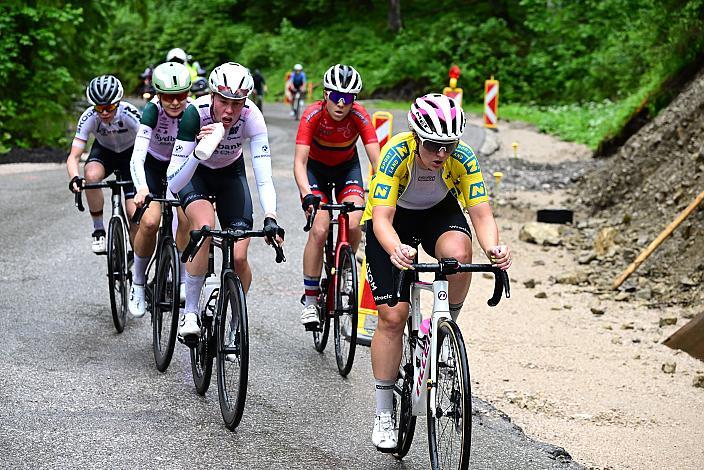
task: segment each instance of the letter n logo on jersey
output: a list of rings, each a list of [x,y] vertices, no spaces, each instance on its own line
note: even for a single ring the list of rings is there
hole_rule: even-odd
[[[483,182],[477,182],[479,183],[474,183],[470,185],[469,192],[470,192],[469,199],[473,199],[481,197],[486,196],[486,190],[485,186]]]
[[[382,199],[386,200],[388,198],[390,191],[391,187],[388,185],[379,183],[376,187],[374,193],[374,197],[378,199]]]

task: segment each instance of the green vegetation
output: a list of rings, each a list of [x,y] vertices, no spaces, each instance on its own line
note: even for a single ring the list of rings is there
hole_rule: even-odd
[[[336,62],[350,63],[360,70],[365,82],[364,97],[402,100],[447,86],[447,69],[455,62],[462,70],[460,82],[467,103],[482,104],[484,80],[492,75],[501,81],[500,117],[526,120],[551,133],[596,147],[602,139],[615,135],[629,116],[667,81],[704,52],[704,0],[483,0],[420,2],[402,2],[403,29],[396,34],[386,27],[388,2],[379,0],[298,0],[273,0],[267,3],[253,0],[140,0],[125,5],[107,1],[81,1],[82,7],[50,7],[61,2],[42,2],[42,10],[11,2],[0,5],[1,46],[10,60],[0,65],[0,76],[20,90],[7,86],[0,94],[0,145],[44,145],[61,143],[60,120],[53,115],[75,113],[70,104],[93,73],[117,73],[129,91],[137,85],[138,75],[146,65],[159,63],[171,47],[182,47],[208,69],[230,59],[263,71],[272,97],[281,95],[285,74],[295,62],[303,63],[310,79],[318,84],[325,69]],[[26,83],[36,62],[18,59],[30,56],[51,58],[40,61],[47,76],[38,82],[57,84],[51,91]],[[653,115],[667,102],[652,98],[644,103]],[[50,115],[46,125],[58,128],[37,130],[37,116]],[[12,52],[19,36],[23,49]]]

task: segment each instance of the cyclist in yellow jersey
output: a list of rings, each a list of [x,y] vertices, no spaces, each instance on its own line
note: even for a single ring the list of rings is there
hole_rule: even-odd
[[[428,254],[438,259],[452,257],[463,263],[472,263],[472,236],[464,211],[469,215],[480,246],[492,263],[502,269],[508,269],[511,264],[511,254],[508,246],[499,242],[499,233],[488,200],[487,192],[477,158],[472,149],[460,140],[465,128],[464,112],[452,99],[440,94],[428,94],[416,99],[408,113],[409,131],[396,135],[384,146],[377,170],[371,181],[365,214],[367,241],[366,246],[367,276],[379,313],[378,325],[372,340],[371,354],[376,393],[376,414],[372,437],[373,444],[380,450],[394,449],[397,442],[392,415],[393,403],[393,389],[402,354],[402,337],[409,310],[410,276],[406,276],[399,303],[392,308],[387,305],[393,294],[393,268],[409,269],[420,243]],[[453,319],[457,318],[469,289],[471,273],[448,275],[450,312]]]

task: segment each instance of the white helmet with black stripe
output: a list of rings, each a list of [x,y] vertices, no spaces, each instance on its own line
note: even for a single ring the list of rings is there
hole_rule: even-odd
[[[427,94],[416,99],[412,105],[408,115],[409,128],[422,138],[440,142],[452,142],[460,139],[464,131],[466,123],[464,111],[453,99],[441,94]]]
[[[358,94],[362,89],[362,80],[360,74],[351,66],[340,64],[336,64],[328,69],[324,75],[323,80],[323,85],[325,90],[336,91],[344,93],[349,93]]]
[[[210,73],[209,80],[209,86],[211,91],[229,99],[245,99],[252,92],[254,85],[253,79],[248,69],[240,64],[232,62],[227,62],[217,67]]]
[[[86,96],[90,104],[94,106],[99,105],[109,105],[119,102],[123,96],[124,92],[121,82],[115,77],[111,75],[102,75],[92,79],[89,84],[86,90]]]

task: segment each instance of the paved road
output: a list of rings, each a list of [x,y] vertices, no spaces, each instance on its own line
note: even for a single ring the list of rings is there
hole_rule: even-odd
[[[110,317],[104,257],[95,257],[89,250],[91,228],[88,216],[74,210],[64,168],[50,167],[12,174],[0,166],[0,241],[0,329],[3,333],[0,398],[0,468],[169,468],[186,467],[268,469],[421,469],[429,467],[424,423],[419,426],[411,453],[401,462],[375,451],[370,442],[374,400],[368,348],[361,348],[350,376],[343,380],[337,373],[333,350],[319,354],[312,349],[312,340],[298,324],[303,220],[291,171],[295,126],[281,106],[267,105],[266,116],[270,128],[279,205],[279,221],[287,230],[287,264],[275,265],[273,251],[259,240],[250,245],[255,280],[248,298],[250,316],[251,364],[247,405],[241,426],[231,433],[221,423],[215,383],[204,398],[196,394],[192,383],[187,349],[179,344],[171,367],[164,375],[155,370],[151,348],[151,329],[148,318],[130,320],[123,335],[116,334]],[[475,399],[472,468],[496,469],[539,468],[578,468],[577,464],[562,460],[560,448],[528,440],[508,419],[481,401]]]

